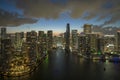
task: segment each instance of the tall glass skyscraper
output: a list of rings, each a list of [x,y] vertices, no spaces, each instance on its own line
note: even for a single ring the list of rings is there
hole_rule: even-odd
[[[68,23],[66,27],[66,31],[65,38],[66,42],[65,47],[65,51],[69,53],[70,51],[70,24]]]

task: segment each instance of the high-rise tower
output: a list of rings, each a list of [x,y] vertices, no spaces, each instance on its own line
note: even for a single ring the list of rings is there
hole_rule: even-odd
[[[1,28],[1,39],[5,39],[7,35],[6,32],[6,28]]]
[[[73,53],[77,51],[78,47],[78,37],[77,30],[72,30],[72,51]]]
[[[66,27],[66,31],[65,38],[66,42],[65,46],[65,50],[66,52],[70,52],[70,24],[68,23]]]
[[[51,51],[53,46],[53,32],[54,31],[51,30],[47,31],[47,47],[48,51]]]
[[[117,31],[117,51],[120,51],[120,31]]]
[[[84,33],[87,34],[92,32],[91,26],[93,26],[89,24],[85,24],[84,27]]]

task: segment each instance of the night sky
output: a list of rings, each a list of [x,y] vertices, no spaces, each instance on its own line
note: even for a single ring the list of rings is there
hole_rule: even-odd
[[[109,26],[116,27],[120,27],[120,0],[0,0],[0,27],[7,27],[9,32],[29,31],[34,30],[38,31],[41,30],[47,31],[48,30],[52,30],[56,33],[57,32],[64,32],[66,28],[66,24],[69,23],[70,23],[71,29],[77,29],[82,32],[82,28],[85,23],[90,24],[97,25],[103,27]]]

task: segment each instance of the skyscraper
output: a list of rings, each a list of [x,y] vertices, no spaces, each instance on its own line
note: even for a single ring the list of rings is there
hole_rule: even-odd
[[[87,55],[89,57],[91,53],[91,47],[90,40],[90,36],[86,35],[85,40],[85,55]]]
[[[15,33],[15,44],[16,46],[14,47],[18,48],[22,46],[22,37],[21,33],[17,33],[19,32]]]
[[[31,39],[33,43],[37,41],[37,32],[35,31],[31,31]]]
[[[92,53],[90,54],[94,54],[97,53],[98,48],[97,50],[98,46],[97,48],[98,40],[97,42],[99,35],[95,33],[90,33],[85,35],[89,36],[90,40],[90,50]]]
[[[0,60],[0,68],[1,66],[0,71],[5,72],[5,70],[9,70],[10,66],[9,68],[9,65],[8,65],[11,59],[12,54],[13,54],[12,50],[11,46],[12,47],[11,39],[3,39],[2,42],[2,52],[1,50],[2,54],[0,54],[1,55]]]
[[[6,28],[1,28],[1,39],[5,39],[7,36],[6,32]]]
[[[43,55],[43,51],[44,43],[43,37],[44,39],[44,31],[39,31],[38,34],[38,44],[39,42],[38,47],[38,51],[40,55]]]
[[[26,42],[29,43],[31,42],[31,32],[27,32],[26,35]]]
[[[72,30],[72,52],[76,52],[78,48],[78,37],[77,30]]]
[[[44,31],[39,31],[38,34],[38,40],[41,44],[43,40]]]
[[[104,54],[104,39],[101,37],[102,38],[98,38],[97,41],[97,54]]]
[[[33,43],[37,41],[37,32],[33,31],[29,32],[27,32],[26,37],[26,42],[31,43]]]
[[[25,36],[24,35],[24,32],[20,32],[21,38],[22,40]]]
[[[5,53],[12,51],[10,50],[12,45],[11,40],[12,39],[4,39],[3,41],[2,39],[2,43],[3,53],[7,54]]]
[[[78,55],[82,55],[80,54],[84,55],[85,53],[85,46],[86,48],[85,43],[86,45],[85,38],[87,36],[83,35],[79,35],[78,38]],[[84,44],[84,45],[83,46],[83,44]]]
[[[47,47],[48,51],[51,51],[53,47],[53,32],[54,31],[51,30],[47,31]]]
[[[37,32],[35,31],[30,31],[32,32],[27,32],[26,37],[27,47],[30,47],[28,48],[28,52],[30,63],[31,64],[36,63],[36,60],[38,60],[38,53],[37,40]]]
[[[70,24],[68,23],[66,27],[65,40],[66,44],[65,42],[65,51],[69,53],[70,51]]]
[[[47,36],[44,32],[43,39],[43,46],[42,44],[43,50],[43,54],[47,54]]]
[[[117,51],[119,51],[120,53],[120,31],[117,31]]]
[[[88,24],[85,24],[84,27],[84,32],[85,34],[90,33],[92,32],[92,28],[91,30],[92,25]]]
[[[54,36],[53,39],[53,48],[55,49],[57,46],[58,37],[56,36]]]
[[[104,52],[110,53],[111,52],[115,51],[115,44],[116,42],[115,35],[104,35],[103,39],[104,37]]]
[[[0,53],[4,53],[5,48],[4,44],[6,43],[3,44],[3,41],[7,38],[6,35],[7,37],[6,28],[1,28],[1,43],[0,48],[1,46],[1,52]]]
[[[90,40],[90,36],[86,35],[80,35],[78,39],[78,50],[79,54],[85,55],[89,57],[91,53],[91,49]]]

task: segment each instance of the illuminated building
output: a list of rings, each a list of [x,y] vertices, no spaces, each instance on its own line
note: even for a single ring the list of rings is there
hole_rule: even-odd
[[[6,39],[2,40],[2,57],[0,61],[0,67],[2,67],[2,72],[7,72],[5,71],[9,70],[9,64],[11,57],[12,52],[10,51],[12,51],[11,48],[12,46],[11,39]]]
[[[109,53],[110,53],[115,51],[115,46],[116,42],[115,35],[104,35],[104,52]]]
[[[39,31],[38,34],[38,53],[41,55],[39,56],[43,55],[44,43],[43,38],[44,40],[44,31]]]
[[[90,40],[90,36],[86,36],[85,39],[85,55],[89,56],[91,53],[91,47]]]
[[[56,48],[57,46],[57,41],[58,37],[56,36],[54,36],[53,39],[53,48]]]
[[[62,47],[64,48],[65,40],[63,32],[60,36],[61,38]]]
[[[26,42],[29,43],[31,42],[31,32],[27,32],[26,35]]]
[[[2,40],[7,38],[6,28],[1,28],[1,38]]]
[[[1,45],[0,58],[0,72],[6,72],[9,68],[9,66],[8,66],[11,54],[11,48],[12,44],[11,43],[11,39],[8,39],[7,37],[6,28],[1,28],[1,43],[0,47]]]
[[[72,30],[72,52],[76,52],[78,48],[78,37],[77,30]]]
[[[78,53],[84,55],[88,56],[89,57],[91,53],[91,47],[90,40],[90,36],[84,35],[83,34],[79,36],[78,41]]]
[[[35,64],[37,61],[36,62],[38,54],[37,40],[37,32],[33,31],[29,32],[27,32],[26,35],[26,40],[28,47],[28,51],[30,63],[30,65]]]
[[[84,32],[85,34],[90,33],[92,32],[92,28],[91,30],[92,25],[88,24],[85,24],[84,27]]]
[[[43,39],[43,54],[47,54],[47,36],[44,32]]]
[[[15,42],[16,38],[15,40],[15,34],[11,34],[10,38],[13,46],[16,47],[16,40]]]
[[[104,42],[103,38],[99,38],[99,34],[93,33],[89,33],[87,34],[80,34],[79,38],[78,39],[78,50],[79,54],[89,55],[96,54],[100,54],[104,53],[103,50],[104,52],[103,48],[104,50]]]
[[[102,38],[98,38],[97,41],[97,54],[104,54],[104,39],[101,37]]]
[[[60,34],[57,38],[57,47],[61,47],[63,50],[64,46],[63,48],[64,44],[64,37],[62,33],[61,36]]]
[[[86,48],[85,43],[86,45],[85,38],[87,36],[83,35],[79,35],[78,38],[78,55],[82,55],[80,54],[84,55],[85,53],[85,46]],[[83,46],[83,44],[84,44],[84,45]]]
[[[33,43],[37,41],[37,32],[33,31],[31,31],[31,42],[33,42]]]
[[[65,50],[68,54],[70,51],[70,24],[68,23],[66,27],[65,40]]]
[[[66,32],[64,32],[63,37],[63,49],[65,49],[66,43]]]
[[[4,52],[4,53],[10,50],[11,46],[12,46],[11,41],[11,39],[6,39],[2,40],[2,48]]]
[[[53,32],[54,31],[51,30],[47,31],[47,50],[50,51],[52,50],[53,46]]]
[[[26,42],[31,43],[33,43],[37,41],[37,32],[33,31],[29,32],[27,32],[26,35]]]
[[[22,37],[21,33],[17,33],[19,32],[15,33],[15,43],[16,47],[15,45],[16,49],[19,49],[22,45],[22,39],[23,35]]]
[[[120,53],[120,31],[117,31],[117,38],[116,36],[117,40],[117,51],[119,51]]]
[[[3,54],[4,52],[4,48],[5,50],[4,43],[3,45],[2,41],[5,41],[3,40],[7,38],[6,28],[1,28],[1,51],[0,53]]]
[[[24,32],[20,32],[21,38],[22,40],[25,36],[24,35]]]
[[[90,48],[91,54],[96,54],[98,49],[98,46],[97,48],[98,45],[97,46],[98,43],[97,38],[98,40],[99,35],[94,33],[88,33],[90,34],[86,34],[90,39]]]
[[[44,31],[39,31],[38,34],[38,40],[41,44],[42,43],[44,34]]]

